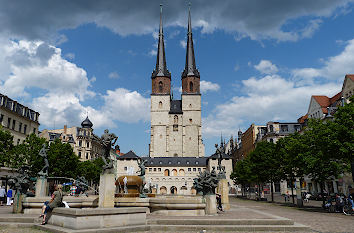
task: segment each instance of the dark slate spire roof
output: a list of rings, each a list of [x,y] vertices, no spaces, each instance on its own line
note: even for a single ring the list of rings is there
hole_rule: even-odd
[[[125,154],[121,156],[118,156],[117,159],[123,159],[121,160],[126,159],[139,159],[140,157],[135,154],[131,149],[130,151]]]
[[[196,67],[194,52],[193,42],[192,35],[191,16],[190,12],[190,8],[189,6],[188,24],[187,43],[186,50],[187,48],[186,55],[186,59],[185,68],[183,72],[182,73],[182,78],[189,76],[201,77],[200,76],[198,69]]]
[[[91,121],[89,120],[88,115],[85,120],[81,123],[82,128],[92,128],[93,125]]]
[[[160,4],[160,21],[159,32],[158,47],[157,56],[156,67],[154,71],[152,73],[152,78],[159,77],[167,77],[171,78],[171,74],[168,70],[167,68],[165,55],[164,42],[163,30],[162,19],[162,4]]]

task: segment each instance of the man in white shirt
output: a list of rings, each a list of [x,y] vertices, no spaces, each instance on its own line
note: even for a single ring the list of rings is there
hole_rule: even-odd
[[[3,206],[4,201],[5,203],[6,195],[6,191],[4,187],[5,186],[1,186],[0,191],[0,205]]]

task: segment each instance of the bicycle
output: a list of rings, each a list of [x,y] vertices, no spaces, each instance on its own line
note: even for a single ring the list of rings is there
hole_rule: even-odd
[[[343,207],[343,213],[346,215],[353,215],[354,213],[353,208],[351,203],[347,198],[345,201],[345,205]]]

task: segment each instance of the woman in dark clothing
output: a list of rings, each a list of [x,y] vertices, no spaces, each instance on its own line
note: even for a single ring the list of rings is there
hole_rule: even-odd
[[[48,203],[48,201],[45,202],[43,207],[42,208],[42,214],[39,216],[43,218],[42,221],[42,225],[46,224],[46,217],[48,212],[53,210],[54,208],[62,206],[63,195],[62,188],[63,187],[60,183],[59,185],[55,186],[55,190],[51,197],[51,199]]]

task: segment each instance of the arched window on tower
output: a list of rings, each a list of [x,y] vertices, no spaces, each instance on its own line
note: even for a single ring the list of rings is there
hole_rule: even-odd
[[[163,84],[161,80],[159,83],[159,91],[160,93],[163,92]]]
[[[189,87],[190,85],[190,92],[193,92],[193,82],[191,80]]]
[[[159,104],[159,108],[162,108],[162,101],[160,101]]]

